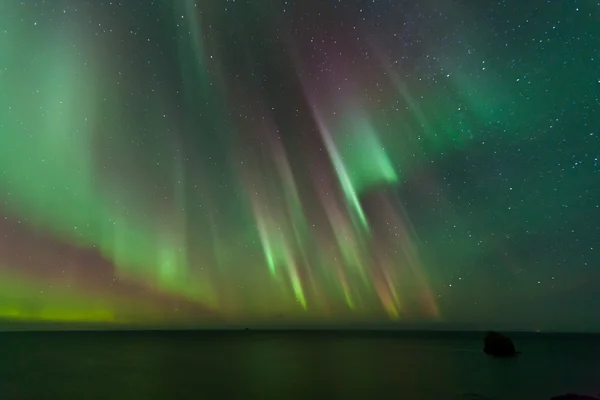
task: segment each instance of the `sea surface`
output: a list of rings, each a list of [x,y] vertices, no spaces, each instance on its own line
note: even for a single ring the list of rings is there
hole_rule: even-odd
[[[516,346],[523,353],[515,359],[495,359],[482,354],[482,333],[425,334],[356,332],[214,332],[106,332],[0,333],[0,399],[128,399],[405,399],[471,399],[523,400],[542,399],[569,392],[597,395],[600,391],[600,337],[587,335],[513,335]]]

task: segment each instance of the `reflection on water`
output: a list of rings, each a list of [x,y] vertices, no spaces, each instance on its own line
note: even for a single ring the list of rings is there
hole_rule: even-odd
[[[567,391],[600,392],[600,349],[595,340],[584,342],[564,339],[560,341],[528,339],[516,343],[525,352],[518,359],[504,360],[491,359],[482,354],[480,339],[434,338],[421,339],[402,337],[353,335],[253,334],[65,333],[0,334],[0,399],[161,399],[216,398],[310,399],[314,398],[359,399],[517,399],[546,398]]]

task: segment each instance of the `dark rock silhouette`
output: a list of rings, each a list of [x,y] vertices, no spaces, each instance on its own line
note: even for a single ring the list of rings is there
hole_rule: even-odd
[[[519,354],[515,349],[514,345],[511,339],[506,336],[493,331],[488,333],[484,341],[484,352],[490,356],[499,357],[512,357]]]
[[[559,395],[561,396],[552,397],[551,400],[600,400],[599,398],[585,395],[580,395],[574,394],[568,393],[570,394]]]

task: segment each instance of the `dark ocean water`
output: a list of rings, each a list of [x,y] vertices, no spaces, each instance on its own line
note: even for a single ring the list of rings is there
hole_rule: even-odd
[[[516,359],[492,359],[482,353],[482,334],[435,334],[309,333],[254,332],[246,333],[190,333],[126,332],[114,333],[73,332],[69,333],[0,333],[0,399],[311,399],[507,399],[548,399],[552,396],[568,392],[595,394],[600,393],[600,338],[596,336],[579,336],[513,335],[516,346],[524,352]]]

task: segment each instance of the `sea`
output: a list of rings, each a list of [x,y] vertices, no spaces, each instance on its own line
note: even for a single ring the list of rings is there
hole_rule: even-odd
[[[169,399],[422,399],[515,400],[548,399],[565,393],[600,394],[600,335],[510,334],[521,354],[515,358],[495,359],[482,352],[484,332],[439,332],[433,333],[399,332],[287,332],[283,331],[137,332],[0,332],[0,400],[25,399],[118,399],[137,400]]]

